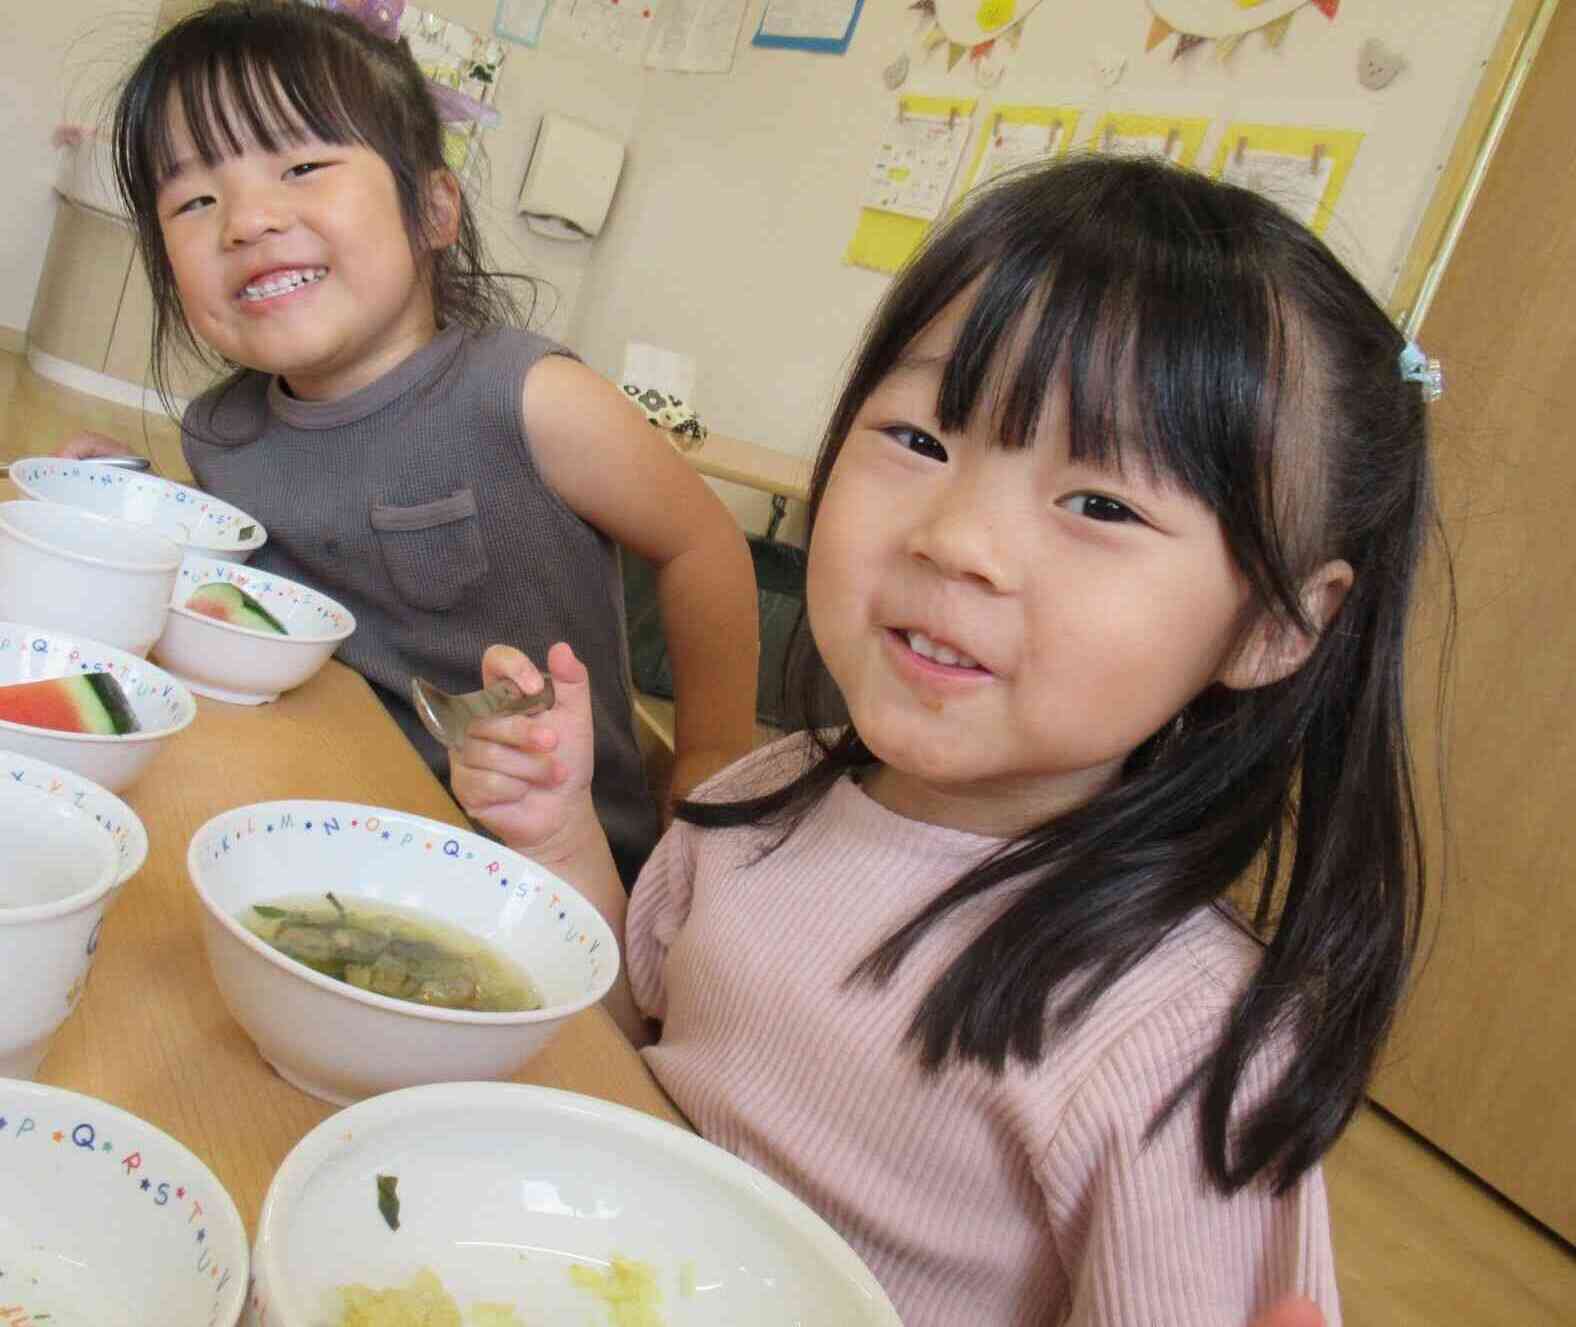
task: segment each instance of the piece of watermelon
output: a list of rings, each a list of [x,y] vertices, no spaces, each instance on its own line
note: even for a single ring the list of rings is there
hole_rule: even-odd
[[[226,582],[216,582],[202,585],[190,595],[185,605],[190,611],[237,626],[283,635],[289,634],[284,625],[253,598],[234,585]]]
[[[110,673],[93,672],[46,680],[0,686],[0,719],[24,725],[61,731],[102,735],[120,735],[137,731],[139,726],[120,685]]]

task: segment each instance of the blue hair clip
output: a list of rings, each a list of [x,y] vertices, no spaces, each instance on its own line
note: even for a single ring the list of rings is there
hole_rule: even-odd
[[[1405,346],[1399,356],[1399,367],[1402,380],[1421,383],[1425,402],[1433,402],[1443,395],[1443,382],[1442,367],[1439,360],[1427,356],[1416,342],[1412,341]]]

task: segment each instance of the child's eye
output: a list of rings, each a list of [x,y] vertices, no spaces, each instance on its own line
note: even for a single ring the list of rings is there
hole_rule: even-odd
[[[285,172],[286,178],[299,178],[321,169],[329,163],[314,161],[308,161],[291,166]]]
[[[897,425],[886,428],[885,432],[902,447],[924,457],[944,462],[949,458],[945,446],[929,434],[919,429],[904,425]]]
[[[202,195],[191,198],[182,203],[172,211],[171,216],[177,216],[194,212],[213,203],[215,199],[209,195]]]
[[[1061,504],[1074,514],[1084,516],[1092,520],[1111,523],[1137,522],[1141,519],[1129,507],[1117,500],[1098,493],[1077,493],[1063,499]]]

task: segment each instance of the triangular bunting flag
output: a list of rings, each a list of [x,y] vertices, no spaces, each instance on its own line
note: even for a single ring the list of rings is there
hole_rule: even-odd
[[[995,39],[990,39],[970,48],[969,55],[971,62],[977,63],[988,57],[991,53],[995,43]]]
[[[1217,58],[1223,64],[1228,63],[1242,41],[1245,34],[1235,33],[1220,37],[1217,41]]]
[[[1332,20],[1336,18],[1340,0],[1311,0],[1315,5],[1328,18]]]
[[[1023,25],[1021,20],[1006,30],[1004,35],[1013,50],[1017,50],[1021,40]]]
[[[947,67],[949,72],[953,69],[967,51],[967,47],[961,44],[951,43],[949,46]]]
[[[1172,34],[1175,30],[1169,23],[1156,15],[1153,19],[1146,42],[1145,49],[1146,53],[1150,52]]]
[[[1295,11],[1271,22],[1262,29],[1270,48],[1278,48],[1284,39]]]
[[[915,0],[915,3],[909,4],[909,9],[924,16],[933,17],[936,13],[936,7],[935,0]]]
[[[934,26],[927,32],[922,41],[922,47],[927,54],[947,41],[946,35],[939,25]]]
[[[1172,59],[1174,61],[1196,47],[1204,43],[1207,39],[1203,36],[1188,34],[1181,34],[1177,45],[1173,52]]]

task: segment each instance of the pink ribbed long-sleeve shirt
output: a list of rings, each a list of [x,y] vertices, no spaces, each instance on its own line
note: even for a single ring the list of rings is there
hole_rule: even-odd
[[[924,1075],[903,1035],[919,999],[969,935],[1005,905],[999,897],[978,899],[928,933],[884,989],[843,978],[888,933],[998,842],[893,815],[844,778],[779,849],[757,862],[761,830],[701,830],[679,821],[658,845],[631,898],[624,953],[637,1003],[664,1028],[644,1054],[656,1077],[702,1135],[758,1167],[799,1195],[843,1235],[880,1280],[907,1327],[994,1327],[1071,1323],[1083,1327],[1242,1327],[1284,1294],[1310,1294],[1333,1327],[1340,1327],[1324,1187],[1317,1169],[1280,1199],[1258,1184],[1228,1199],[1207,1184],[1191,1102],[1146,1146],[1142,1138],[1155,1113],[1218,1035],[1230,999],[1257,960],[1255,946],[1215,911],[1202,910],[1149,959],[1107,992],[1093,1012],[1034,1069],[1011,1065],[1001,1078],[973,1066]],[[701,795],[732,796],[783,781],[803,766],[800,742],[788,738],[736,765]],[[1247,1090],[1268,1085],[1262,1068]]]

